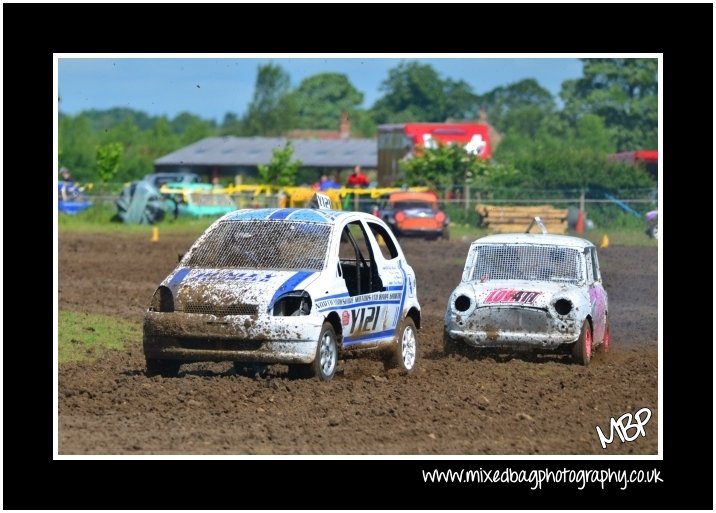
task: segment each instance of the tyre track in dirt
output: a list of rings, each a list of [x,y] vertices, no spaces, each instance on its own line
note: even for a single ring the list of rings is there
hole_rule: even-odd
[[[657,454],[657,253],[654,247],[611,247],[599,252],[604,281],[609,294],[613,348],[608,354],[597,354],[588,368],[570,364],[566,357],[507,357],[473,358],[445,356],[442,350],[442,319],[448,296],[460,279],[469,241],[428,241],[408,239],[400,242],[417,275],[419,299],[423,310],[418,367],[414,375],[402,376],[395,371],[385,371],[380,360],[371,356],[340,361],[334,381],[290,380],[283,365],[272,366],[267,378],[254,380],[235,374],[230,363],[185,364],[179,378],[146,377],[140,339],[132,342],[125,351],[107,352],[96,361],[61,365],[59,380],[59,446],[61,454],[502,454]],[[177,253],[186,251],[195,236],[163,234],[159,242],[149,242],[149,234],[61,233],[59,244],[59,305],[61,309],[114,315],[139,323],[155,287],[174,268]],[[608,428],[610,418],[648,406],[653,416],[645,428],[647,435],[627,444],[616,441],[603,450],[594,427]]]

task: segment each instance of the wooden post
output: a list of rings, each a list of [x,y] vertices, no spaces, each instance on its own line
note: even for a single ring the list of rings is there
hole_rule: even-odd
[[[470,194],[470,185],[466,182],[465,181],[464,188],[463,196],[464,206],[464,210],[465,220],[467,220],[469,216]]]

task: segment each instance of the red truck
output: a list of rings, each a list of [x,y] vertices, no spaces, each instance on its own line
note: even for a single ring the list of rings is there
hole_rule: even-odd
[[[474,153],[483,158],[491,158],[491,145],[488,132],[489,125],[481,123],[404,123],[402,124],[386,124],[378,126],[378,168],[377,179],[380,186],[389,186],[401,181],[399,161],[410,155],[419,155],[423,148],[435,148],[439,143],[448,144],[453,143],[463,145],[467,151]]]

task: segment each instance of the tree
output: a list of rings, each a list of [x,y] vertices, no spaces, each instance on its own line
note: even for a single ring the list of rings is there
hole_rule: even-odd
[[[117,142],[113,142],[105,145],[98,145],[96,149],[96,172],[98,181],[104,183],[110,182],[116,175],[118,171],[123,151],[123,147],[121,143]]]
[[[97,136],[92,130],[90,118],[81,114],[76,117],[61,115],[59,120],[58,135],[59,141],[60,165],[69,168],[74,178],[79,181],[88,181],[94,179]]]
[[[381,84],[380,91],[385,94],[376,101],[371,110],[377,123],[416,121],[423,122],[435,122],[444,121],[447,101],[445,95],[446,84],[431,66],[413,62],[404,62],[389,71],[388,78]]]
[[[560,96],[565,102],[564,112],[574,122],[589,113],[598,115],[604,119],[606,127],[615,134],[617,151],[625,151],[643,148],[657,148],[658,137],[658,61],[654,59],[621,58],[617,59],[583,59],[583,78],[565,81],[562,85]]]
[[[294,150],[291,141],[287,141],[284,148],[277,148],[273,150],[271,162],[267,165],[261,164],[257,166],[259,175],[263,183],[271,185],[283,186],[294,185],[297,171],[303,163],[299,160],[291,160]]]
[[[479,117],[479,98],[472,90],[471,86],[462,80],[456,82],[450,79],[447,79],[444,86],[445,96],[445,106],[444,119],[451,118],[459,120],[473,120]]]
[[[510,174],[514,171],[508,166],[492,163],[466,151],[464,147],[456,144],[445,145],[440,143],[436,149],[424,149],[421,154],[403,162],[402,163],[408,185],[426,185],[433,188],[444,189],[459,185],[470,184],[482,186],[488,185],[495,180],[499,180],[501,176]]]
[[[363,100],[363,94],[356,89],[344,74],[334,73],[323,73],[308,77],[302,81],[296,91],[292,93],[292,99],[297,108],[297,114],[298,118],[296,128],[329,129],[336,129],[342,112],[347,112],[351,118]]]
[[[297,107],[293,98],[290,94],[290,76],[278,65],[267,64],[259,66],[252,100],[249,105],[247,114],[244,120],[244,127],[247,135],[279,135],[295,125]]]
[[[480,104],[485,107],[490,123],[498,130],[502,132],[519,132],[526,135],[535,132],[535,121],[554,112],[555,108],[554,100],[550,92],[540,86],[536,80],[529,78],[504,86],[500,86],[479,97]]]

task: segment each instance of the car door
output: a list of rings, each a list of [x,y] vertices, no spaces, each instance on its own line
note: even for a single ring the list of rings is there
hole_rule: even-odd
[[[389,258],[384,257],[379,243],[370,226],[363,220],[355,220],[346,224],[342,231],[340,241],[338,270],[340,278],[345,282],[346,293],[339,299],[340,304],[337,311],[341,320],[344,348],[359,345],[375,345],[386,342],[392,341],[400,317],[399,312],[404,294],[404,277],[400,273],[398,253],[388,231],[380,225],[376,230],[382,230],[381,237],[388,237],[393,251],[386,249]]]
[[[586,267],[586,273],[588,288],[588,292],[591,305],[591,312],[593,337],[595,341],[602,341],[604,336],[606,324],[607,306],[606,292],[602,284],[595,247],[587,247],[584,252]]]

